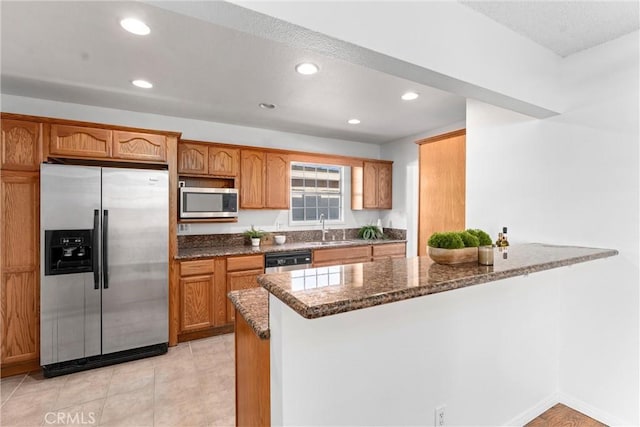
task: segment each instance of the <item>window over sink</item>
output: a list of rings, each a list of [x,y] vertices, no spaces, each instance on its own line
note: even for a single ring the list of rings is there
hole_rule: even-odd
[[[344,171],[342,166],[313,164],[291,162],[291,201],[290,222],[294,224],[317,223],[323,214],[326,221],[339,222],[343,221],[343,181]]]

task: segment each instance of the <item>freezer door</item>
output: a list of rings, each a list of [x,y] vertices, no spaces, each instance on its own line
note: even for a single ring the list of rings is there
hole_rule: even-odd
[[[104,354],[160,343],[168,341],[168,189],[168,171],[103,168],[102,178],[103,236],[105,253],[103,257],[102,348]]]
[[[99,212],[101,200],[101,168],[76,166],[41,164],[41,183],[40,214],[41,230],[41,287],[40,291],[41,331],[41,365],[45,365],[97,355],[101,353],[100,289],[95,289],[93,273],[45,275],[45,230],[61,230],[94,229],[94,210]]]

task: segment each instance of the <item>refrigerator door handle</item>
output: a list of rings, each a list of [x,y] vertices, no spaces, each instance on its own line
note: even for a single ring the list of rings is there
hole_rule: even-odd
[[[108,289],[109,283],[108,253],[108,210],[104,210],[103,215],[103,225],[102,229],[103,233],[102,240],[102,255],[103,285],[103,289]]]
[[[94,279],[94,289],[98,290],[100,288],[99,277],[99,259],[98,255],[99,253],[98,249],[99,243],[99,210],[95,208],[94,213],[93,231],[92,254],[93,273]]]

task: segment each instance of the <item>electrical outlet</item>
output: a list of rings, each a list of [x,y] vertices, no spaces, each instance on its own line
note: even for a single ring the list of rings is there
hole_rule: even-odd
[[[442,405],[435,408],[435,415],[434,426],[438,427],[445,426],[445,411],[446,405]]]
[[[190,225],[188,224],[180,223],[178,229],[178,231],[183,231],[188,232],[190,229]]]

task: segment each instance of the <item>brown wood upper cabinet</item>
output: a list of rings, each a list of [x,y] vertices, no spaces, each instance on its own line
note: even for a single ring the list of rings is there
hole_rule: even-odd
[[[352,210],[371,209],[392,209],[392,162],[384,161],[364,161],[362,167],[352,167]]]
[[[162,135],[136,132],[131,132],[81,126],[52,124],[49,148],[48,152],[50,156],[110,159],[159,163],[166,163],[167,157],[166,137]]]
[[[167,162],[167,149],[165,136],[156,134],[150,134],[134,132],[113,131],[113,151],[112,156],[116,159],[139,160],[154,162]]]
[[[1,138],[0,169],[13,170],[38,171],[41,160],[42,143],[43,123],[21,120],[3,119],[1,125]]]
[[[265,190],[266,196],[265,207],[271,209],[289,209],[290,205],[290,163],[287,155],[278,153],[267,153],[266,158],[266,167]]]
[[[178,174],[201,175],[206,175],[220,177],[237,177],[239,170],[239,158],[240,150],[235,148],[223,147],[208,143],[200,143],[193,141],[181,141],[178,145]]]
[[[265,154],[263,151],[251,150],[241,150],[240,175],[240,208],[248,209],[265,208],[264,200],[265,166]]]
[[[288,209],[290,197],[289,191],[290,185],[289,157],[286,153],[268,152],[257,150],[243,150],[241,151],[240,174],[240,207],[244,209]]]

